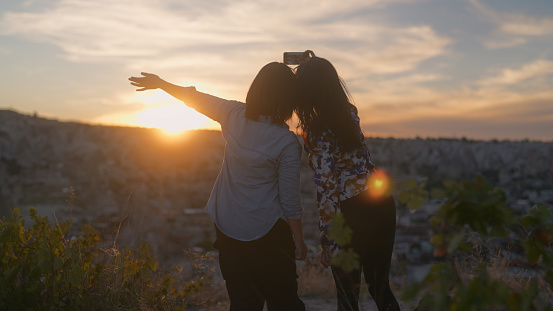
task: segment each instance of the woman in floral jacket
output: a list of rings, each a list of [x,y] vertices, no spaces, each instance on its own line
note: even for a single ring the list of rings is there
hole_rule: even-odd
[[[309,154],[309,165],[314,171],[314,179],[317,190],[317,197],[320,219],[321,242],[322,246],[321,263],[326,267],[331,266],[336,285],[338,297],[338,310],[358,310],[361,271],[363,271],[368,288],[380,311],[385,310],[400,310],[399,306],[389,286],[389,272],[395,234],[396,219],[395,204],[392,196],[371,188],[369,180],[378,174],[373,164],[360,127],[357,109],[350,102],[347,90],[332,64],[325,59],[313,56],[299,65],[296,72],[299,89],[299,101],[296,109],[304,142],[304,148]],[[343,247],[353,250],[359,257],[359,267],[348,272],[339,266],[332,264],[332,256],[338,245],[328,237],[329,222],[335,215],[341,213],[344,217],[345,223],[353,232],[351,242]]]

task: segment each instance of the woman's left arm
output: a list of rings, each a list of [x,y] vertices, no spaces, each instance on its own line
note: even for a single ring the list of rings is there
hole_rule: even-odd
[[[302,223],[302,219],[290,219],[289,217],[288,222],[293,236],[296,249],[296,254],[295,258],[298,260],[304,260],[307,255],[307,247],[303,237]]]
[[[284,148],[279,158],[278,165],[278,176],[279,198],[284,215],[287,219],[294,238],[296,249],[296,259],[301,260],[305,259],[307,252],[307,248],[303,236],[302,223],[303,209],[301,204],[300,183],[301,149],[301,147],[297,141],[296,144],[290,144]]]

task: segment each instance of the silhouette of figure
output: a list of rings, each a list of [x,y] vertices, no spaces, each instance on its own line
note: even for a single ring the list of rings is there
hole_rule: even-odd
[[[301,146],[295,134],[291,132],[285,122],[292,116],[296,91],[296,78],[290,68],[281,63],[272,62],[266,65],[260,70],[250,86],[245,103],[223,99],[197,91],[194,87],[182,87],[165,81],[156,75],[142,72],[142,77],[132,77],[128,79],[141,91],[160,88],[199,112],[220,123],[226,143],[223,163],[206,207],[207,212],[214,222],[217,238],[214,245],[219,251],[219,263],[231,303],[230,310],[262,310],[266,301],[269,310],[305,310],[305,306],[296,293],[298,288],[295,259],[302,260],[306,258],[307,248],[303,238],[301,220],[303,212],[300,200],[300,187],[299,183]]]
[[[375,198],[369,195],[369,177],[376,172],[361,130],[356,107],[350,103],[348,91],[333,66],[328,60],[317,57],[311,52],[312,56],[298,66],[296,72],[298,83],[299,100],[296,110],[304,142],[304,148],[309,154],[308,158],[310,167],[314,170],[314,179],[317,189],[317,197],[320,220],[321,241],[322,247],[321,262],[324,267],[331,267],[337,288],[338,310],[359,310],[358,303],[361,273],[363,271],[368,288],[380,311],[386,310],[391,311],[399,310],[399,306],[389,286],[389,272],[395,234],[396,218],[395,203],[392,195],[385,195]],[[337,246],[327,235],[330,220],[339,212],[345,217],[345,224],[353,231],[351,243],[345,247],[352,249],[359,257],[359,267],[352,271],[345,271],[342,267],[332,264],[332,255]]]

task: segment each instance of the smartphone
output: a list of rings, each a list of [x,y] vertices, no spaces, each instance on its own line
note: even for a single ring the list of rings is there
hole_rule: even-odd
[[[284,52],[283,59],[284,64],[289,65],[298,65],[302,63],[308,54],[304,52]]]

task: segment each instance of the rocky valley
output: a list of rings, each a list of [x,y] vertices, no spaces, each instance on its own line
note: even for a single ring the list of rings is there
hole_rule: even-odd
[[[53,221],[71,218],[77,231],[81,224],[92,224],[107,241],[116,238],[121,245],[133,245],[142,240],[148,241],[162,262],[177,262],[185,247],[203,251],[210,250],[214,237],[212,223],[203,209],[220,168],[225,143],[220,131],[190,131],[178,137],[169,137],[156,129],[101,126],[70,122],[64,122],[20,114],[9,110],[0,110],[0,215],[8,216],[12,208],[19,208],[25,217],[32,206]],[[428,188],[439,186],[443,180],[472,180],[479,175],[506,192],[508,201],[507,208],[523,212],[539,202],[553,207],[553,142],[523,141],[480,141],[442,138],[421,139],[366,138],[374,163],[398,182],[412,178],[426,181]],[[432,261],[432,248],[429,242],[430,230],[428,219],[436,209],[437,203],[431,200],[414,212],[398,203],[398,227],[394,257],[411,265],[424,265]],[[305,234],[315,253],[317,245],[317,215],[312,175],[304,156],[302,170],[302,199],[305,211]],[[407,275],[408,281],[417,279],[417,273]]]

